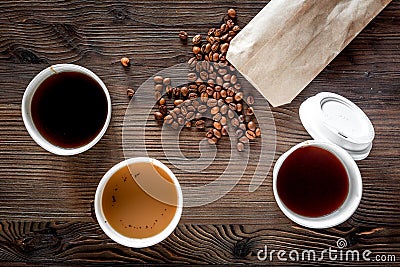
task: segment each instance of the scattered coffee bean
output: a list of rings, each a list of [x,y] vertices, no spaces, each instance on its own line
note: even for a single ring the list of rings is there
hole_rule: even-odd
[[[254,140],[256,138],[256,134],[252,131],[251,130],[247,130],[246,133],[246,137],[250,140]]]
[[[120,61],[123,66],[125,67],[129,67],[130,65],[130,59],[127,57],[122,57]]]
[[[164,119],[164,115],[160,112],[156,112],[155,111],[154,116],[156,120],[160,120]]]
[[[245,146],[244,143],[240,142],[238,142],[237,145],[237,150],[240,152],[244,151]]]
[[[245,150],[245,144],[257,137],[261,136],[261,131],[257,127],[252,106],[254,102],[253,96],[249,95],[244,99],[242,86],[238,80],[238,72],[226,59],[226,54],[229,49],[230,41],[241,29],[236,23],[236,13],[235,9],[229,9],[220,27],[210,28],[204,39],[199,33],[192,38],[193,45],[192,49],[193,55],[188,61],[189,71],[187,78],[188,83],[181,86],[174,86],[170,77],[154,76],[154,90],[155,96],[158,101],[158,110],[154,114],[156,120],[162,120],[176,130],[182,126],[202,129],[208,126],[213,127],[205,134],[211,144],[216,144],[222,136],[228,135],[228,129],[233,129],[238,137],[237,150],[241,151]],[[169,100],[173,97],[174,108],[168,112],[167,105],[167,96]],[[188,35],[184,30],[178,33],[182,41],[186,42]],[[212,121],[204,118],[211,115]]]
[[[179,38],[183,41],[187,41],[188,37],[188,33],[185,31],[180,31],[179,34]]]
[[[256,129],[256,125],[253,121],[249,121],[251,122],[248,122],[247,127],[250,129],[248,130],[255,131]]]
[[[130,99],[131,98],[134,96],[135,92],[133,89],[129,88],[128,90],[127,88],[127,95]]]

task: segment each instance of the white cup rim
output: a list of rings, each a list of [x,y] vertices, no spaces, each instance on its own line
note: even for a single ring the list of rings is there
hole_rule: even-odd
[[[111,99],[107,88],[101,79],[94,73],[88,69],[78,65],[72,64],[56,64],[45,69],[35,76],[28,85],[23,95],[21,108],[23,121],[28,132],[34,141],[40,146],[46,150],[57,155],[75,155],[83,152],[94,146],[104,135],[109,125],[111,117]],[[36,127],[32,119],[31,112],[31,104],[33,96],[40,84],[41,84],[52,75],[58,73],[68,71],[82,73],[94,79],[101,87],[107,99],[107,116],[104,124],[101,130],[93,140],[82,146],[74,148],[64,148],[51,143],[41,135],[39,131]]]
[[[172,233],[179,223],[182,214],[183,204],[183,197],[181,187],[176,177],[168,167],[161,162],[155,159],[146,157],[136,157],[134,158],[127,159],[113,166],[102,178],[99,183],[95,195],[94,206],[97,220],[100,226],[107,236],[116,242],[127,247],[140,248],[148,247],[156,244],[164,240]],[[175,186],[178,196],[177,208],[173,218],[165,229],[159,233],[153,236],[144,238],[133,238],[127,237],[119,233],[108,224],[102,208],[102,195],[105,187],[110,178],[120,169],[127,166],[138,163],[147,163],[149,162],[163,169],[171,178]]]
[[[361,200],[362,192],[362,180],[360,172],[357,165],[352,157],[342,148],[332,143],[314,140],[309,140],[298,144],[293,147],[279,157],[273,169],[273,191],[276,202],[283,213],[291,220],[300,225],[310,228],[322,229],[325,228],[333,227],[342,223],[351,217],[358,207]],[[341,162],[347,171],[349,182],[349,192],[343,204],[333,212],[323,216],[317,217],[308,217],[297,214],[288,208],[281,200],[277,191],[277,179],[280,168],[287,157],[297,149],[306,146],[314,146],[322,148],[334,154]]]

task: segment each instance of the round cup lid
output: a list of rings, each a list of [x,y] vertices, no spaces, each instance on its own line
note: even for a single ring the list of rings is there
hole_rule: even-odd
[[[351,101],[337,94],[327,92],[323,92],[309,98],[301,104],[299,111],[300,118],[303,125],[309,134],[316,140],[324,140],[338,145],[344,149],[356,160],[360,160],[367,157],[372,147],[372,143],[375,134],[372,123],[363,111]]]

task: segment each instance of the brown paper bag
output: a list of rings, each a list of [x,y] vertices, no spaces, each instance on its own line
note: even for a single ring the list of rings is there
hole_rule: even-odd
[[[227,55],[229,62],[237,68],[262,94],[268,100],[272,106],[277,106],[290,103],[329,63],[391,0],[271,0],[231,42]]]

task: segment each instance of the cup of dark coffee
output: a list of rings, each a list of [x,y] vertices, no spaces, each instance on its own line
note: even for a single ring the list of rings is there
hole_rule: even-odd
[[[22,100],[22,115],[25,126],[30,135],[36,143],[46,150],[58,155],[73,155],[81,153],[89,149],[99,141],[106,131],[110,121],[111,115],[111,101],[109,93],[105,85],[99,77],[91,71],[83,67],[72,64],[58,64],[49,67],[40,72],[29,84],[27,87]]]

